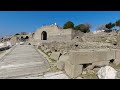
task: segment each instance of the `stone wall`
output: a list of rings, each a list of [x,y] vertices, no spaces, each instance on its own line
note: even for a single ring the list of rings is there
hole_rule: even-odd
[[[45,45],[47,47],[52,50],[53,48],[59,51],[63,49],[65,50],[69,50],[67,51],[72,50],[85,49],[93,49],[106,48],[115,48],[117,47],[109,43],[105,43],[95,42],[78,42],[74,41],[60,42],[52,41],[54,42],[50,41],[52,42],[48,41],[45,41],[47,42],[41,42],[41,45]]]
[[[79,42],[83,42],[82,38],[84,35],[84,33],[79,30],[72,30],[72,40],[75,41]]]
[[[47,40],[50,41],[60,41],[65,40],[66,41],[71,40],[71,36],[72,30],[70,29],[61,29],[57,26],[54,25],[52,26],[53,25],[49,26],[42,27],[37,30],[34,35],[34,39],[37,40],[41,40],[43,30],[44,31],[47,33]]]

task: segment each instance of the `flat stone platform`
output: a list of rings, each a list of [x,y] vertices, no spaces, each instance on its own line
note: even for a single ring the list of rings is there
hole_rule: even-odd
[[[0,78],[6,78],[10,79],[8,78],[13,78],[25,76],[35,74],[42,74],[46,72],[47,72],[47,71],[49,68],[49,64],[45,58],[39,53],[36,50],[32,45],[17,45],[11,52],[7,54],[4,58],[0,59]]]

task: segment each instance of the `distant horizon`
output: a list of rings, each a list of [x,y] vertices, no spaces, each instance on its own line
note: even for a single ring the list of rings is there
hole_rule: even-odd
[[[75,26],[80,24],[89,23],[90,23],[92,27],[91,30],[92,32],[96,30],[96,27],[100,25],[109,23],[110,22],[115,22],[115,21],[120,19],[120,11],[0,11],[0,37],[2,37],[8,35],[12,35],[18,33],[25,32],[29,33],[30,32],[34,32],[43,25],[47,25],[55,23],[60,26],[63,27],[64,23],[66,23],[68,21],[72,21],[75,25]]]

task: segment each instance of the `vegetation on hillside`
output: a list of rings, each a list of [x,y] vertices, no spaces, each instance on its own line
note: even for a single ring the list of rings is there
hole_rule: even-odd
[[[76,26],[75,25],[74,30],[80,30],[80,31],[85,33],[90,32],[91,25],[89,24],[80,24]]]
[[[74,23],[70,21],[69,21],[65,23],[63,27],[64,29],[73,28],[74,28]]]
[[[87,23],[85,24],[80,24],[76,26],[73,25],[75,24],[71,21],[69,21],[65,23],[63,27],[63,29],[66,29],[71,28],[75,30],[80,30],[80,31],[85,33],[90,32],[91,25]]]
[[[120,19],[118,20],[117,20],[114,22],[113,23],[111,22],[104,24],[101,25],[96,28],[96,30],[105,30],[105,32],[110,32],[114,30],[116,31],[120,30]]]
[[[21,34],[17,33],[13,36],[17,36]]]

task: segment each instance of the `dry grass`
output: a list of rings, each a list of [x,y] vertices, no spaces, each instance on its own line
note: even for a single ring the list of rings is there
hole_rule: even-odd
[[[94,73],[95,74],[90,74],[88,73],[84,75],[80,75],[80,77],[82,77],[84,79],[98,79],[97,75]]]
[[[109,65],[115,69],[120,69],[120,64],[116,65],[114,64]]]

